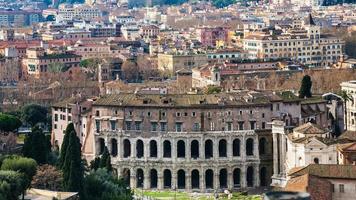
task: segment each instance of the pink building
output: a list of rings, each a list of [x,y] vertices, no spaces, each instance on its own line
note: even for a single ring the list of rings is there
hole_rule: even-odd
[[[228,31],[229,31],[227,27],[216,27],[212,28],[208,27],[201,27],[203,28],[198,28],[196,31],[197,35],[197,39],[201,42],[203,46],[210,46],[215,47],[218,41],[220,42],[220,41],[225,43],[228,42]]]

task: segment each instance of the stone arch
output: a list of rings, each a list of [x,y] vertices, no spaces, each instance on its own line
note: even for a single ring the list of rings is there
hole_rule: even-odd
[[[172,157],[171,156],[171,142],[167,140],[166,139],[163,143],[163,157],[168,158]]]
[[[319,158],[314,158],[313,160],[315,164],[319,164]]]
[[[137,158],[141,158],[144,157],[144,144],[142,140],[137,140],[136,143],[136,156]]]
[[[155,169],[151,169],[150,172],[150,188],[157,188],[157,184],[158,180],[157,170]]]
[[[129,140],[130,139],[126,139],[122,142],[124,143],[123,148],[124,158],[130,157],[131,155],[131,144]]]
[[[144,171],[140,168],[136,170],[136,186],[137,188],[141,188],[143,187],[144,179]]]
[[[252,138],[248,138],[246,141],[246,154],[247,156],[251,156],[253,155],[254,145],[254,140]]]
[[[228,176],[227,171],[224,167],[224,169],[221,169],[219,173],[219,180],[220,188],[227,188],[228,182]]]
[[[177,157],[180,158],[185,158],[185,142],[183,140],[179,140],[177,143]]]
[[[233,172],[233,182],[234,188],[242,187],[241,186],[241,170],[239,168],[235,168]]]
[[[155,140],[151,140],[150,143],[150,157],[157,157],[157,142]]]
[[[199,171],[197,169],[193,169],[195,170],[192,170],[191,175],[191,183],[192,189],[199,189],[200,187],[200,178]]]
[[[219,157],[227,157],[227,143],[225,139],[221,139],[219,142]]]
[[[163,173],[163,177],[164,181],[163,180],[164,184],[164,188],[171,188],[172,184],[172,174],[170,170],[169,169],[165,169]]]
[[[209,169],[205,171],[205,185],[207,189],[213,189],[214,187],[214,173],[212,169]]]
[[[126,168],[125,167],[122,171],[122,177],[124,181],[126,184],[127,185],[129,186],[130,184],[130,175],[131,177],[130,169]]]
[[[99,143],[99,153],[100,155],[103,154],[106,144],[105,146],[105,139],[101,138],[98,139]]]
[[[191,143],[191,158],[195,159],[198,158],[199,158],[199,142],[197,140],[193,140]]]
[[[246,177],[247,187],[253,187],[254,181],[254,170],[252,166],[249,166],[247,169]]]
[[[177,175],[177,185],[178,189],[185,189],[186,185],[185,181],[186,177],[185,175],[185,171],[181,169],[182,170],[178,170]]]
[[[240,156],[240,140],[238,139],[234,139],[233,142],[233,156],[238,157],[236,156]]]
[[[208,159],[212,158],[213,156],[213,144],[212,140],[209,139],[205,141],[205,158]]]
[[[267,148],[268,150],[267,146],[267,142],[266,138],[263,137],[259,139],[259,155],[265,155],[267,152]]]
[[[260,172],[259,170],[260,174],[260,186],[267,186],[267,168],[265,167],[261,167]]]
[[[111,138],[111,155],[115,157],[117,156],[118,152],[118,145],[117,140],[113,138],[112,140]]]

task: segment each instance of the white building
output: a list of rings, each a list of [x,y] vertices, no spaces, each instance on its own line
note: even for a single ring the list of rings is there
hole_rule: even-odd
[[[348,131],[356,131],[356,122],[355,124],[356,116],[356,80],[352,80],[354,81],[345,82],[341,83],[341,89],[347,92],[352,99],[353,100],[350,100],[346,101],[346,116],[344,116],[345,122],[345,126]]]
[[[57,22],[66,21],[70,21],[74,19],[92,20],[93,19],[98,18],[102,16],[102,12],[97,8],[88,6],[89,5],[77,5],[61,4],[59,8],[58,13],[56,17]]]

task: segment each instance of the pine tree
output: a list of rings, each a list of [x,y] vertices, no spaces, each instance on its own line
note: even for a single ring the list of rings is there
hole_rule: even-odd
[[[109,171],[112,171],[111,159],[110,154],[107,147],[105,146],[103,154],[100,160],[99,168],[105,168]]]
[[[73,123],[69,123],[65,131],[65,135],[63,139],[63,141],[61,147],[60,155],[58,163],[59,168],[63,168],[64,161],[66,156],[68,144],[69,142],[70,132],[75,131]]]
[[[48,158],[51,150],[50,147],[50,142],[43,132],[42,129],[37,126],[35,126],[34,128],[33,126],[31,133],[29,133],[26,137],[24,141],[23,151],[23,155],[26,157],[32,158],[39,164],[45,164],[48,162]]]
[[[68,133],[67,131],[66,135],[67,133],[69,138],[68,140],[68,144],[66,148],[65,155],[62,167],[63,175],[63,187],[66,191],[79,192],[79,194],[81,194],[82,188],[82,183],[84,176],[84,168],[83,163],[81,157],[81,150],[79,138],[76,135],[76,133],[74,129]]]
[[[299,98],[310,98],[312,95],[311,90],[312,84],[311,77],[309,75],[305,75],[302,80],[301,86],[299,92]]]

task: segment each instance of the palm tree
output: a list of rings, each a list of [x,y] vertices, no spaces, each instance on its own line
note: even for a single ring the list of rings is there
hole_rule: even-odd
[[[347,91],[343,90],[342,90],[340,94],[341,98],[342,97],[344,105],[344,117],[345,125],[344,129],[347,130],[347,104],[348,101],[352,101],[353,103],[353,99],[352,97]]]

